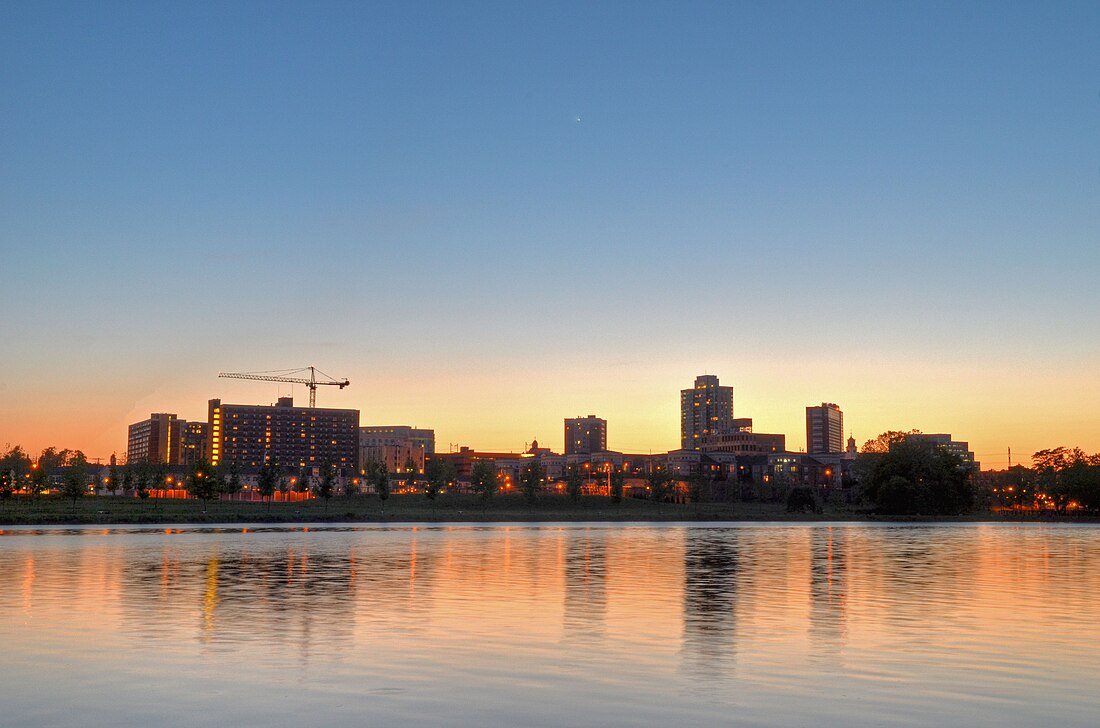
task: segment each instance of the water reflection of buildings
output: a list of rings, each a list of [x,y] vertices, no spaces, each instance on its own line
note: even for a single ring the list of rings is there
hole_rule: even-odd
[[[279,544],[261,542],[232,544],[212,542],[200,550],[165,542],[160,558],[137,561],[128,570],[124,592],[127,629],[149,637],[163,636],[164,625],[172,624],[179,630],[189,622],[180,616],[197,609],[200,641],[209,643],[263,640],[270,643],[294,645],[303,659],[308,659],[315,632],[321,632],[327,645],[346,644],[352,635],[357,566],[355,551],[335,552],[304,543]]]
[[[607,565],[606,540],[602,533],[565,538],[564,593],[563,629],[565,640],[583,641],[604,638],[606,630],[607,592]]]
[[[848,560],[844,528],[812,527],[810,542],[810,596],[809,633],[811,657],[825,659],[831,662],[840,654],[846,640]]]
[[[693,677],[711,680],[724,677],[732,667],[736,651],[736,635],[739,556],[739,539],[736,531],[725,529],[702,530],[690,528],[685,535],[684,558],[684,586],[682,668]]]
[[[165,541],[158,552],[146,552],[126,567],[122,593],[125,629],[148,639],[168,639],[174,629],[178,638],[193,639],[195,635],[178,633],[196,622],[184,618],[189,612],[198,615],[198,638],[202,643],[263,642],[295,648],[295,654],[307,662],[314,644],[323,644],[327,653],[351,648],[362,622],[370,622],[389,627],[414,625],[430,608],[435,559],[417,547],[417,539],[401,533],[399,538],[370,543],[333,534],[287,542],[284,537],[270,540],[257,533],[254,538],[201,544]]]

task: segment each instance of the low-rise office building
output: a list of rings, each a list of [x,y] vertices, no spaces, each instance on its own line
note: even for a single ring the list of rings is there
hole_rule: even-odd
[[[435,454],[435,434],[433,429],[426,429],[400,425],[369,425],[359,427],[360,447],[388,446],[393,447],[420,446],[427,457]]]

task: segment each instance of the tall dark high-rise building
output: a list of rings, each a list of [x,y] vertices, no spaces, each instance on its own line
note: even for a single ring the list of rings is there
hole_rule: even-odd
[[[209,400],[210,444],[208,450],[211,464],[232,463],[245,470],[259,468],[269,459],[285,467],[316,467],[333,465],[349,474],[358,469],[359,429],[359,410],[295,407],[291,397],[281,397],[275,406],[223,404],[220,399]]]
[[[806,431],[807,453],[812,454],[837,453],[844,452],[843,425],[843,414],[838,405],[831,403],[823,403],[819,406],[806,406]]]
[[[733,413],[733,386],[719,386],[718,377],[713,375],[696,376],[694,388],[681,390],[681,450],[699,450],[703,436],[735,432]]]
[[[582,454],[589,454],[607,451],[607,420],[589,414],[587,417],[568,418],[564,420],[565,448],[565,455]]]

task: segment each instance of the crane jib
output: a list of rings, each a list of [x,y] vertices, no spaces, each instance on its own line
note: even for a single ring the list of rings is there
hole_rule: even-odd
[[[304,372],[307,368],[310,374],[309,379],[276,375],[260,372],[253,373],[235,372],[224,372],[217,374],[221,378],[231,378],[258,381],[267,381],[283,383],[302,384],[308,387],[310,391],[310,407],[316,407],[316,389],[318,385],[338,386],[341,390],[350,385],[349,379],[338,380],[322,373],[322,375],[328,377],[330,381],[318,381],[316,377],[317,371],[313,366],[297,370],[284,370],[290,373]]]

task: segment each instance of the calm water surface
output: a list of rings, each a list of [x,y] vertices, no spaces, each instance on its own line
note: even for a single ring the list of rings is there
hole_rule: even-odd
[[[638,526],[560,525],[4,530],[0,534],[0,721],[5,726],[450,725],[1059,726],[1096,726],[1100,711],[1100,527],[991,525],[911,526],[848,525]]]

